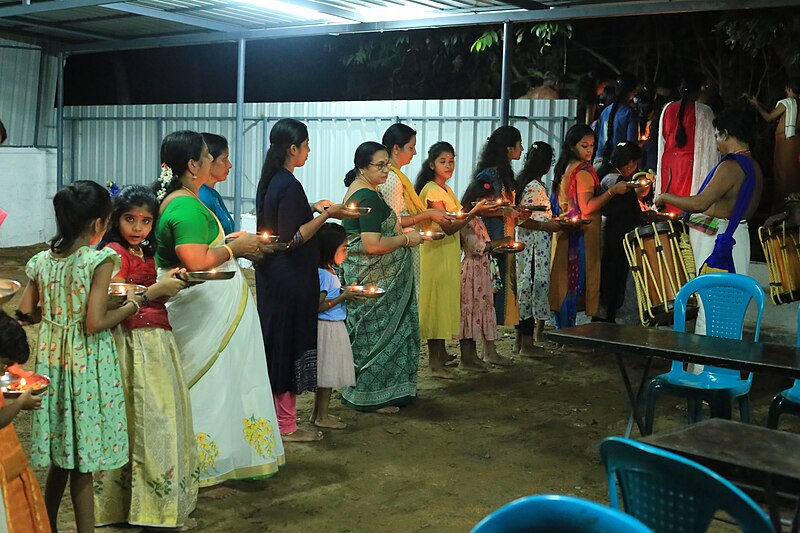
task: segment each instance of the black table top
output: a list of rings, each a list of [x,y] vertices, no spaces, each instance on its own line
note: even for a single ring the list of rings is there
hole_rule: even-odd
[[[747,372],[766,373],[800,379],[800,351],[797,347],[777,344],[711,337],[686,333],[679,333],[666,329],[647,328],[639,325],[622,325],[598,322],[545,332],[549,340],[573,345],[600,348],[596,353],[610,355],[619,353],[654,357],[729,368]]]
[[[778,481],[777,488],[786,490],[788,484],[796,491],[800,491],[800,456],[796,452],[800,447],[800,435],[722,419],[711,419],[671,431],[652,435],[642,439],[643,442],[686,456],[710,467],[726,477],[731,476],[733,481],[757,482],[758,474],[767,474],[773,476],[773,481]],[[719,468],[722,464],[726,468]]]

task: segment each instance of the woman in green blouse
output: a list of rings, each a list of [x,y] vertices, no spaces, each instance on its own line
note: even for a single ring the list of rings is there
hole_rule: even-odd
[[[207,281],[184,290],[166,303],[170,323],[181,354],[181,363],[191,399],[194,429],[198,442],[200,487],[211,487],[227,480],[270,476],[284,463],[283,445],[279,433],[267,370],[264,345],[255,303],[235,258],[240,256],[257,261],[264,252],[256,235],[242,234],[227,246],[219,219],[197,198],[198,189],[210,179],[211,156],[201,134],[188,131],[171,133],[163,140],[161,148],[162,173],[154,188],[160,204],[160,213],[154,234],[157,242],[156,262],[160,270],[184,266],[189,272],[210,270],[233,271],[231,279]]]
[[[344,179],[348,189],[343,203],[372,208],[370,213],[357,219],[344,220],[343,224],[348,234],[348,255],[343,264],[343,280],[345,284],[371,285],[385,289],[386,293],[382,298],[352,301],[348,303],[347,326],[352,346],[356,371],[356,387],[346,387],[342,392],[344,404],[359,410],[393,413],[412,402],[416,396],[416,389],[419,352],[419,336],[418,313],[412,259],[409,248],[420,245],[421,237],[417,231],[402,232],[396,215],[377,191],[377,186],[385,182],[389,172],[389,157],[386,148],[377,142],[364,142],[356,149],[353,167]]]

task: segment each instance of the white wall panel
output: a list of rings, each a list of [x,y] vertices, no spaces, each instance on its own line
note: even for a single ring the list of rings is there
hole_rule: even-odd
[[[251,211],[270,129],[279,118],[290,117],[304,121],[309,129],[311,152],[308,163],[295,173],[302,182],[311,201],[323,198],[339,201],[345,191],[343,176],[352,167],[354,151],[361,142],[371,140],[380,141],[386,128],[399,119],[417,130],[417,156],[405,170],[413,181],[430,145],[442,139],[453,144],[457,152],[457,168],[451,185],[459,196],[471,177],[481,149],[492,130],[498,126],[499,100],[419,100],[413,101],[324,102],[290,103],[253,103],[245,105],[244,161],[233,161],[234,165],[243,165],[243,212]],[[111,179],[121,185],[152,182],[157,176],[159,163],[158,153],[161,136],[180,129],[215,132],[233,140],[235,106],[231,104],[176,104],[167,105],[67,107],[65,114],[67,118],[65,179],[93,179],[101,182]],[[536,141],[547,141],[558,151],[565,127],[572,123],[575,112],[575,101],[536,101],[521,100],[511,102],[511,124],[521,129],[525,147]],[[233,197],[232,172],[228,182],[217,186],[224,197]],[[516,162],[514,168],[519,171],[522,162]]]

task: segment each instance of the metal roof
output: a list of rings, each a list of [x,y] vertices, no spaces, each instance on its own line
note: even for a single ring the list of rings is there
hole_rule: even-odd
[[[764,8],[800,5],[800,0],[423,0],[74,0],[0,0],[0,34],[32,39],[47,44],[53,50],[74,53],[201,44],[244,40],[363,32],[367,32],[534,21],[549,21],[682,12]]]

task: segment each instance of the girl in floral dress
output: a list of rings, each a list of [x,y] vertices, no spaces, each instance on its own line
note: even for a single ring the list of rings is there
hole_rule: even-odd
[[[119,268],[119,256],[111,249],[93,249],[105,232],[112,208],[108,191],[93,181],[77,181],[57,192],[54,198],[57,232],[50,242],[50,249],[36,254],[27,264],[26,273],[29,278],[17,315],[21,322],[31,324],[40,322],[35,372],[50,376],[51,382],[42,399],[42,408],[34,412],[31,445],[31,462],[38,467],[49,466],[45,490],[47,512],[51,524],[57,524],[58,510],[68,481],[78,533],[94,531],[93,472],[118,468],[128,463],[128,440],[125,404],[116,349],[110,329],[123,320],[139,312],[142,297],[130,297],[117,309],[107,309],[108,288],[113,272]]]
[[[551,220],[552,213],[549,199],[542,180],[552,164],[554,152],[551,146],[543,142],[534,142],[527,153],[524,167],[517,178],[517,199],[519,207],[533,207],[541,210],[533,211],[531,217],[521,222],[516,229],[517,239],[527,247],[516,256],[517,285],[520,319],[518,330],[521,341],[519,354],[526,357],[541,357],[545,353],[541,348],[534,345],[534,341],[541,341],[545,322],[550,316],[548,296],[550,276],[551,233],[559,230],[560,226],[557,222]]]
[[[122,264],[112,281],[147,286],[146,301],[135,316],[127,318],[114,334],[119,356],[128,415],[130,443],[130,463],[121,469],[97,473],[94,480],[95,516],[97,526],[125,522],[133,525],[176,528],[184,525],[195,506],[198,492],[197,463],[197,447],[194,435],[189,393],[182,369],[179,350],[172,333],[164,301],[186,287],[186,283],[174,275],[165,275],[158,283],[154,257],[156,247],[152,232],[158,212],[158,202],[150,189],[140,185],[125,187],[115,199],[110,227],[99,246],[114,250],[120,257]]]
[[[497,322],[494,304],[495,278],[499,273],[493,273],[489,254],[493,248],[511,240],[509,236],[492,241],[481,217],[474,217],[460,231],[464,256],[461,265],[460,311],[461,309],[460,332],[456,337],[459,341],[462,359],[477,359],[476,341],[483,341],[483,358],[486,363],[500,360],[495,347]],[[474,202],[493,199],[496,195],[492,186],[488,181],[473,180],[467,188],[461,200],[461,205],[470,205]]]

